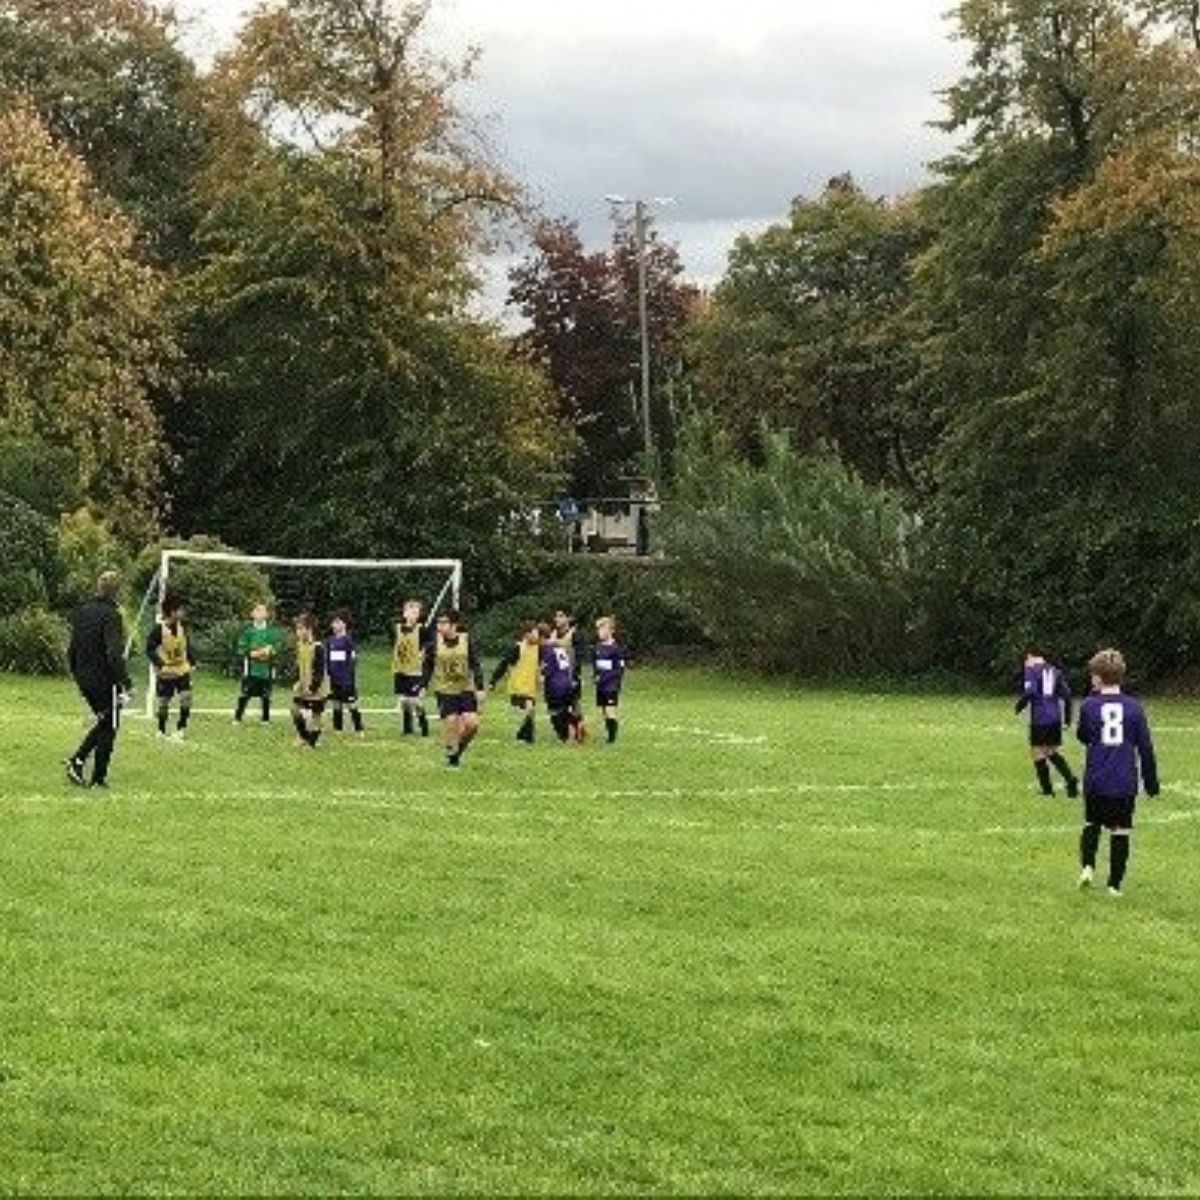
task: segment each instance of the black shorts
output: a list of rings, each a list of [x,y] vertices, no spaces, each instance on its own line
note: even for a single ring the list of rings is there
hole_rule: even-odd
[[[613,707],[617,707],[619,703],[620,687],[596,687],[595,700],[596,706],[600,708]]]
[[[317,716],[321,715],[324,710],[326,702],[324,698],[316,697],[301,697],[293,696],[292,702],[295,707],[309,712]]]
[[[1112,829],[1118,828],[1131,829],[1134,823],[1134,812],[1136,804],[1136,797],[1113,798],[1085,794],[1085,818],[1088,824],[1096,824]]]
[[[156,679],[156,695],[161,699],[169,699],[179,693],[191,691],[192,683],[191,675],[188,673],[180,676],[170,677],[159,675]]]
[[[241,695],[249,697],[270,697],[273,687],[273,678],[250,675],[243,675],[241,686]]]
[[[535,705],[536,701],[535,697],[531,695],[510,694],[509,702],[510,706],[523,711]]]
[[[474,713],[478,711],[478,703],[475,691],[461,693],[445,694],[438,694],[436,698],[440,717],[445,718],[458,715]]]
[[[421,690],[421,677],[411,675],[395,673],[393,677],[395,695],[404,698],[414,699],[418,697]]]
[[[1057,748],[1062,745],[1063,732],[1061,723],[1048,723],[1044,724],[1031,724],[1029,732],[1029,744],[1034,747],[1052,747]]]
[[[358,698],[356,689],[331,684],[328,698],[333,702],[352,706],[357,704]]]

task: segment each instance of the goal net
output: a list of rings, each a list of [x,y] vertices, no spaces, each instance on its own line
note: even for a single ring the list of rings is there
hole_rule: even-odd
[[[143,597],[130,634],[131,663],[141,657],[146,666],[145,712],[151,716],[155,705],[155,672],[145,655],[146,640],[159,617],[162,600],[168,592],[182,600],[184,622],[197,664],[194,713],[220,712],[233,707],[242,666],[237,650],[238,638],[255,604],[265,603],[287,646],[276,683],[291,685],[293,622],[302,611],[313,614],[322,637],[327,635],[334,614],[345,614],[359,653],[358,685],[364,711],[392,711],[391,649],[402,606],[411,599],[421,602],[424,622],[431,625],[439,611],[459,606],[463,579],[461,559],[309,559],[166,548]]]

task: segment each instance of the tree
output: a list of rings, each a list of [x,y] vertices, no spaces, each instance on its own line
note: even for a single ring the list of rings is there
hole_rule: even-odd
[[[1190,598],[1200,587],[1200,557],[1192,549],[1200,483],[1200,416],[1194,386],[1197,368],[1196,270],[1200,259],[1200,165],[1188,144],[1198,98],[1195,48],[1152,19],[1152,6],[1129,3],[1002,3],[972,0],[959,6],[960,24],[975,46],[968,75],[950,92],[949,126],[965,132],[965,147],[940,166],[942,181],[925,196],[927,217],[939,236],[919,263],[917,308],[925,325],[922,381],[944,425],[934,522],[932,590],[943,641],[962,664],[995,669],[1032,637],[1081,659],[1100,641],[1119,640],[1150,670],[1178,667],[1200,646],[1200,612]]]
[[[259,10],[211,80],[222,118],[221,150],[204,179],[203,263],[187,284],[188,345],[196,368],[189,404],[176,411],[171,430],[186,460],[180,495],[181,526],[214,529],[245,548],[322,549],[363,555],[439,553],[503,556],[508,518],[552,491],[559,477],[553,404],[539,376],[514,358],[500,332],[466,315],[477,285],[471,257],[499,217],[519,202],[517,187],[491,165],[452,96],[467,69],[427,56],[420,40],[428,4],[397,5],[384,0],[292,0]],[[256,503],[245,503],[248,480]]]
[[[145,0],[0,0],[0,98],[32,104],[56,142],[67,146],[86,163],[98,188],[116,201],[138,229],[139,242],[163,264],[187,256],[196,215],[190,197],[191,181],[204,153],[203,100],[193,63],[175,43],[177,29],[168,9]]]
[[[0,111],[0,433],[22,440],[34,439],[69,452],[72,475],[79,490],[126,535],[137,539],[153,529],[163,503],[161,484],[167,451],[148,391],[166,385],[174,355],[160,277],[134,258],[134,228],[96,192],[82,163],[54,142],[36,114],[24,106]]]
[[[629,474],[647,469],[642,459],[644,440],[640,404],[640,331],[638,305],[638,251],[632,219],[618,221],[610,248],[590,253],[585,250],[575,224],[562,219],[540,221],[532,231],[532,254],[510,272],[509,302],[529,324],[518,343],[533,360],[544,365],[580,437],[578,455],[571,465],[571,485],[578,495],[593,497],[623,494]],[[683,331],[696,306],[697,289],[682,281],[683,268],[676,248],[662,241],[651,223],[647,222],[644,247],[650,356],[657,387],[652,387],[651,420],[656,446],[669,446],[671,417],[664,382],[678,377],[682,371]]]
[[[848,175],[832,179],[819,198],[794,200],[787,221],[739,238],[730,255],[728,268],[692,338],[693,372],[697,401],[712,412],[744,451],[754,451],[764,419],[787,430],[798,451],[812,452],[825,445],[868,480],[914,489],[922,477],[929,437],[925,423],[905,392],[916,369],[908,313],[911,265],[929,235],[912,200],[889,202],[868,198]]]

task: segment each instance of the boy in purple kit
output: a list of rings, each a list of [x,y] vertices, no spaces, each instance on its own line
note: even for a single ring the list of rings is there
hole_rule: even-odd
[[[354,732],[360,736],[364,734],[363,720],[358,705],[356,674],[357,653],[354,641],[348,631],[348,619],[345,613],[337,613],[331,621],[331,635],[326,644],[326,661],[329,680],[329,698],[332,704],[332,717],[334,730],[340,733],[343,729],[343,710],[348,707]]]
[[[574,708],[577,702],[577,678],[574,658],[570,646],[556,639],[554,632],[547,624],[539,626],[540,643],[539,664],[545,700],[552,727],[559,740],[564,743],[571,739],[574,725]]]
[[[1080,838],[1080,888],[1092,884],[1102,827],[1110,832],[1108,893],[1119,898],[1128,861],[1135,806],[1139,785],[1139,766],[1146,795],[1153,797],[1160,793],[1156,759],[1147,719],[1139,702],[1121,691],[1126,669],[1125,659],[1117,649],[1102,649],[1087,664],[1095,691],[1081,705],[1076,736],[1086,747],[1084,778],[1085,823]]]
[[[1060,751],[1064,723],[1069,726],[1071,719],[1071,692],[1061,669],[1047,660],[1040,650],[1032,648],[1027,652],[1024,664],[1022,694],[1014,708],[1018,714],[1028,705],[1030,712],[1029,741],[1034,767],[1041,793],[1046,796],[1054,796],[1050,772],[1051,764],[1064,778],[1068,797],[1077,797],[1079,789],[1078,780]]]
[[[625,651],[615,639],[616,630],[614,617],[606,616],[596,620],[597,641],[592,648],[596,704],[603,714],[608,744],[616,741],[619,725],[619,697],[625,666]]]

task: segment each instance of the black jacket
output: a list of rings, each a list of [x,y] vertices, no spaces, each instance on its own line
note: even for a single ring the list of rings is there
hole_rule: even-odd
[[[71,618],[71,636],[68,652],[68,666],[78,686],[85,690],[99,690],[115,687],[128,691],[131,685],[124,654],[124,636],[122,619],[115,603],[97,597],[76,609]]]

